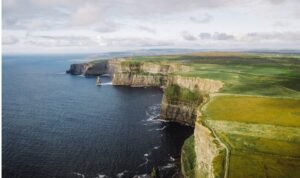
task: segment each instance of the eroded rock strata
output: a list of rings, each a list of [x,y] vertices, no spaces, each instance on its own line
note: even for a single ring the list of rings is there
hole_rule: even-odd
[[[100,61],[102,62],[92,63],[87,63],[75,64],[71,64],[70,69],[65,72],[68,73],[69,73],[73,75],[78,75],[91,76],[95,76],[102,75],[108,73],[108,65],[107,61]]]
[[[226,148],[217,140],[211,131],[199,121],[200,113],[200,108],[204,101],[208,98],[210,93],[215,93],[223,87],[223,83],[220,81],[205,79],[194,77],[185,77],[176,75],[176,71],[188,71],[190,67],[176,63],[164,63],[160,64],[149,62],[143,62],[129,61],[125,58],[120,58],[98,63],[71,64],[70,69],[66,72],[75,75],[83,75],[87,76],[92,75],[101,75],[109,72],[112,76],[112,81],[113,85],[122,85],[134,87],[159,87],[164,89],[164,94],[162,100],[160,118],[190,125],[195,127],[194,136],[194,150],[196,154],[196,161],[193,175],[197,177],[207,177],[211,178],[216,177],[225,177]],[[186,170],[182,170],[185,177],[189,177],[190,176],[185,174]]]
[[[219,178],[226,176],[225,175],[226,170],[225,166],[226,162],[226,149],[224,145],[218,140],[216,139],[211,130],[210,130],[206,127],[200,123],[196,122],[195,126],[194,135],[195,148],[196,156],[195,177]]]

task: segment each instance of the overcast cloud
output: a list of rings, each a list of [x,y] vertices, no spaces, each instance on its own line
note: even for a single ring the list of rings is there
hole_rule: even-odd
[[[102,51],[118,49],[127,49],[160,47],[173,48],[182,47],[203,48],[207,47],[219,49],[225,44],[227,48],[251,48],[255,47],[300,49],[300,15],[299,10],[300,0],[185,0],[84,0],[3,0],[3,50],[10,53],[23,52],[50,52],[77,51],[81,47],[91,51]]]

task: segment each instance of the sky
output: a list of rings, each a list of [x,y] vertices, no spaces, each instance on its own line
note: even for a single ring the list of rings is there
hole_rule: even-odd
[[[64,53],[73,52],[97,52],[155,48],[185,48],[218,50],[237,49],[300,49],[300,0],[2,0],[2,49],[4,53],[51,53],[60,52]]]

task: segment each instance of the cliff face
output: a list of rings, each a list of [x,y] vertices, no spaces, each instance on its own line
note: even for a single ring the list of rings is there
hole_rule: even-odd
[[[194,136],[195,138],[195,144],[196,160],[195,177],[218,178],[224,177],[225,175],[226,150],[224,146],[214,137],[211,131],[200,123],[196,123],[195,126]]]
[[[107,73],[108,69],[107,65],[107,61],[100,61],[102,62],[93,63],[89,63],[75,64],[71,64],[70,69],[65,72],[68,73],[69,73],[73,75],[78,75],[93,76],[102,75],[106,73]]]
[[[190,104],[186,102],[179,102],[173,103],[169,101],[168,100],[166,96],[164,94],[161,104],[161,108],[160,117],[161,119],[173,121],[192,126],[194,126],[195,121],[197,117],[197,107]]]
[[[223,85],[223,83],[219,81],[204,79],[193,77],[172,76],[168,77],[166,88],[170,87],[175,85],[182,89],[189,90],[187,91],[183,91],[181,95],[190,95],[191,97],[185,99],[175,98],[176,101],[174,103],[174,99],[169,99],[164,95],[162,100],[161,109],[161,118],[166,120],[170,120],[194,126],[197,116],[197,111],[199,106],[205,98],[208,93],[217,92]],[[201,99],[198,103],[192,102],[190,100],[198,100]],[[196,95],[201,95],[197,97]]]
[[[132,73],[114,73],[113,76],[113,85],[122,85],[134,87],[159,87],[163,86],[166,82],[166,77],[161,75],[147,75]]]
[[[208,93],[213,93],[218,91],[223,87],[223,83],[220,81],[216,80],[204,79],[196,77],[189,77],[175,76],[171,76],[173,77],[169,77],[168,82],[167,84],[170,85],[176,84],[182,87],[189,88],[187,89],[193,90],[197,90],[201,92]]]

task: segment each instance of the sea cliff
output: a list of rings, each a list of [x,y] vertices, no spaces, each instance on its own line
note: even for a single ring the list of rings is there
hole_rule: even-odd
[[[119,85],[135,87],[158,87],[163,88],[164,92],[161,104],[161,109],[160,118],[163,119],[181,123],[195,127],[194,135],[193,137],[194,145],[191,149],[195,152],[195,157],[189,157],[189,151],[182,155],[182,160],[186,160],[195,159],[192,170],[188,170],[182,165],[182,174],[186,177],[224,177],[225,173],[224,164],[226,157],[226,150],[207,127],[200,122],[197,121],[201,115],[200,109],[204,102],[208,99],[210,94],[219,91],[223,86],[222,81],[206,79],[195,77],[188,77],[176,75],[176,71],[190,71],[189,67],[182,64],[168,62],[170,63],[160,63],[132,61],[125,58],[118,58],[107,61],[98,63],[72,64],[70,69],[66,72],[75,75],[79,75],[79,74],[87,76],[92,75],[100,75],[106,73],[110,73],[112,76],[112,81],[113,85]],[[193,172],[193,176],[189,172]]]
[[[94,76],[102,75],[108,73],[108,64],[106,60],[102,61],[100,61],[96,63],[85,63],[75,64],[71,64],[70,69],[65,72],[74,75]]]

